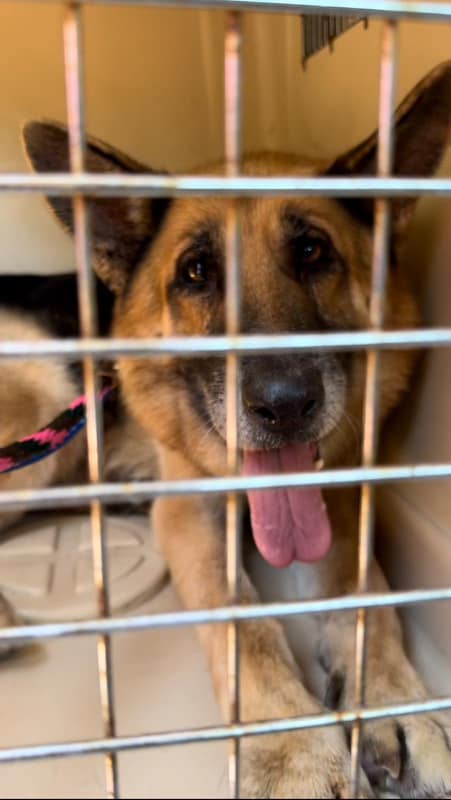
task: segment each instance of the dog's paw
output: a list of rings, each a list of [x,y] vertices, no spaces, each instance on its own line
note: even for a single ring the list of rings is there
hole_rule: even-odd
[[[451,750],[450,727],[433,715],[421,715],[382,719],[364,725],[362,737],[362,765],[369,780],[374,788],[392,793],[403,798],[442,798],[451,797]],[[326,698],[330,707],[353,708],[353,687],[350,681],[348,688],[342,670],[331,673]],[[377,674],[380,692],[375,698],[370,690],[366,702],[375,706],[399,700],[387,678],[392,673],[373,673],[368,680],[369,687],[376,683]],[[418,682],[411,696],[422,696],[422,688]],[[412,680],[411,668],[406,674]]]
[[[406,798],[451,798],[451,750],[450,731],[446,719],[433,714],[419,714],[384,718],[364,725],[362,740],[362,765],[373,787]],[[426,698],[428,691],[404,651],[400,623],[392,608],[372,613],[367,630],[367,648],[365,705],[377,708],[389,704],[406,703]],[[329,631],[329,642],[321,653],[321,663],[328,674],[324,703],[327,707],[349,710],[354,708],[354,651],[355,643],[351,623]]]
[[[350,759],[342,729],[334,728],[324,728],[271,736],[256,737],[242,742],[241,797],[247,798],[352,798],[350,782],[351,776]],[[366,798],[373,797],[367,780],[362,772],[360,782],[360,797]]]
[[[451,746],[445,728],[433,716],[420,715],[380,721],[365,725],[363,739],[363,766],[373,785],[389,792],[393,792],[403,798],[442,798],[451,797]]]

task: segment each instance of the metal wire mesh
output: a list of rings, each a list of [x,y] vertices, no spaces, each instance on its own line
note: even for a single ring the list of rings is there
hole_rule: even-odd
[[[78,4],[68,4],[65,8],[63,31],[70,164],[73,174],[83,172],[85,165],[84,89],[82,10]],[[81,336],[95,336],[97,332],[97,310],[95,296],[95,281],[91,260],[89,217],[83,195],[76,193],[73,198],[74,232]],[[88,355],[83,361],[84,386],[87,404],[86,411],[89,481],[94,485],[102,479],[102,409],[99,399],[99,382],[95,361]],[[90,506],[94,579],[99,617],[109,617],[111,613],[110,606],[108,573],[108,551],[103,507],[100,500],[92,499]],[[98,675],[104,734],[107,738],[115,736],[115,723],[111,642],[108,634],[99,634],[97,646]],[[115,752],[105,754],[106,795],[114,798],[119,796],[119,782],[117,758]]]
[[[225,76],[224,92],[225,108],[225,152],[227,173],[231,178],[239,174],[241,154],[241,114],[242,76],[241,71],[242,23],[240,13],[229,11],[226,19],[224,72]],[[240,235],[239,212],[236,199],[230,199],[227,206],[226,227],[226,330],[229,337],[239,333],[241,304],[240,255]],[[238,418],[239,400],[239,356],[235,353],[228,353],[226,363],[226,437],[228,474],[237,475],[240,466]],[[240,595],[241,552],[240,499],[236,492],[229,492],[227,496],[226,519],[226,545],[227,579],[230,602],[238,602]],[[238,723],[240,718],[240,646],[238,621],[229,622],[227,634],[227,657],[229,701],[229,722]],[[239,797],[240,771],[240,743],[237,737],[231,740],[229,763],[229,793],[232,798]]]
[[[389,20],[384,22],[382,37],[377,172],[382,177],[389,175],[393,164],[393,141],[392,120],[394,109],[397,45],[397,21]],[[370,307],[370,326],[377,330],[383,326],[385,297],[389,252],[390,205],[386,198],[376,198],[375,205],[372,281]],[[370,349],[367,353],[367,363],[363,423],[362,466],[373,466],[377,456],[380,362],[380,352]],[[357,590],[362,593],[368,590],[369,572],[372,557],[375,507],[374,485],[366,482],[361,487],[359,526],[359,544]],[[357,610],[355,656],[355,688],[354,697],[355,707],[360,709],[364,706],[365,677],[367,641],[367,610],[362,608]],[[362,721],[357,719],[352,728],[351,747],[353,794],[359,797],[359,768],[362,746]]]
[[[349,723],[353,723],[352,750],[354,796],[358,796],[361,727],[365,722],[385,717],[451,709],[451,697],[372,708],[364,707],[366,613],[367,609],[451,600],[451,588],[375,594],[368,592],[368,568],[371,559],[375,485],[382,482],[451,478],[451,464],[376,466],[379,350],[392,347],[438,347],[451,345],[451,328],[405,331],[382,331],[390,208],[387,198],[406,195],[451,195],[451,179],[405,179],[390,177],[392,158],[392,115],[396,68],[396,20],[401,17],[451,22],[451,3],[389,1],[364,3],[346,0],[332,4],[311,0],[185,0],[183,6],[220,7],[227,9],[225,37],[226,177],[84,175],[85,141],[83,79],[82,5],[115,0],[81,0],[66,5],[63,26],[71,174],[45,175],[0,175],[0,191],[73,195],[82,340],[39,342],[0,342],[0,358],[83,357],[88,421],[89,485],[1,492],[0,509],[58,507],[90,503],[98,619],[84,622],[37,625],[0,630],[0,641],[59,637],[87,634],[98,636],[98,670],[104,726],[103,739],[0,748],[0,762],[97,753],[105,753],[107,796],[120,797],[116,753],[124,750],[224,739],[231,739],[229,774],[231,796],[239,796],[239,744],[241,737]],[[380,88],[378,176],[374,178],[261,178],[239,175],[241,140],[241,12],[249,10],[319,14],[360,14],[384,17]],[[226,336],[204,339],[196,337],[161,340],[114,340],[107,342],[97,339],[87,208],[82,195],[202,196],[210,193],[228,198]],[[240,336],[240,234],[238,196],[295,194],[326,196],[367,196],[376,198],[372,292],[370,316],[371,330],[353,333]],[[220,478],[114,484],[102,483],[101,411],[96,400],[96,360],[122,355],[155,357],[169,353],[200,356],[214,353],[227,355],[227,476]],[[239,357],[243,353],[318,350],[368,350],[361,468],[240,478],[237,416]],[[197,493],[227,494],[227,577],[230,605],[223,608],[110,619],[107,556],[102,504],[164,496]],[[238,605],[240,568],[239,495],[246,490],[272,487],[341,486],[362,485],[360,516],[358,580],[356,594],[324,600]],[[228,623],[229,721],[221,726],[136,736],[116,736],[110,636],[127,630]],[[357,611],[355,709],[271,721],[240,723],[238,624],[244,620],[341,610]],[[178,6],[176,0],[134,0],[135,5]]]

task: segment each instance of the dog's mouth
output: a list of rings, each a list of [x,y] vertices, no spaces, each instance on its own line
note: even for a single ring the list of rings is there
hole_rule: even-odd
[[[286,567],[294,561],[310,562],[322,559],[328,553],[331,543],[331,526],[320,488],[311,488],[288,488],[257,491],[248,491],[252,528],[255,542],[262,556],[274,567]],[[274,450],[245,450],[243,456],[243,470],[246,475],[274,474],[311,471],[317,466],[318,448],[314,443],[295,442]]]
[[[296,418],[295,414],[274,425],[260,414],[253,413],[242,403],[239,409],[238,424],[244,475],[253,476],[308,472],[318,469],[319,443],[325,441],[337,425],[343,411],[345,386],[344,377],[334,364],[326,370],[327,364],[321,369],[325,390],[325,400],[319,411]],[[311,562],[325,558],[331,545],[331,527],[321,491],[318,487],[296,488],[292,487],[249,491],[248,496],[253,536],[257,547],[264,559],[274,567],[286,567],[294,561]],[[196,400],[196,412],[202,411],[207,426],[226,444],[226,412],[224,398],[224,377],[221,372],[217,380],[201,384]]]

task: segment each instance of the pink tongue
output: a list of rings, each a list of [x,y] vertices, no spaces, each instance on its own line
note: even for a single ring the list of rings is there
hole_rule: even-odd
[[[294,560],[309,562],[321,559],[327,554],[331,543],[331,530],[326,508],[320,490],[316,488],[297,489],[289,488],[248,492],[254,539],[261,554],[272,566],[279,567],[287,566]],[[243,468],[246,475],[255,475],[314,470],[314,464],[311,444],[296,443],[274,451],[245,451]]]

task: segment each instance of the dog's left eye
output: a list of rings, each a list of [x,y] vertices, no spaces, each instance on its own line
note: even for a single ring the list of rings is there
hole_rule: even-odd
[[[196,291],[201,291],[210,287],[216,276],[215,266],[211,257],[206,254],[196,253],[188,253],[181,257],[177,267],[177,282],[180,287]]]
[[[290,217],[290,230],[285,242],[285,251],[286,263],[291,275],[298,281],[303,282],[314,280],[328,274],[333,271],[341,264],[341,260],[331,240],[326,232],[297,220],[293,222]]]
[[[306,235],[301,237],[301,241],[297,243],[297,249],[300,257],[305,264],[313,264],[321,260],[325,253],[325,242],[318,238]]]
[[[318,232],[312,230],[306,231],[295,237],[292,243],[294,254],[298,268],[313,266],[327,263],[330,259],[331,251],[331,246],[327,238]]]
[[[205,283],[208,279],[208,273],[205,265],[201,259],[193,259],[184,266],[183,277],[184,282],[187,283],[199,285]]]

